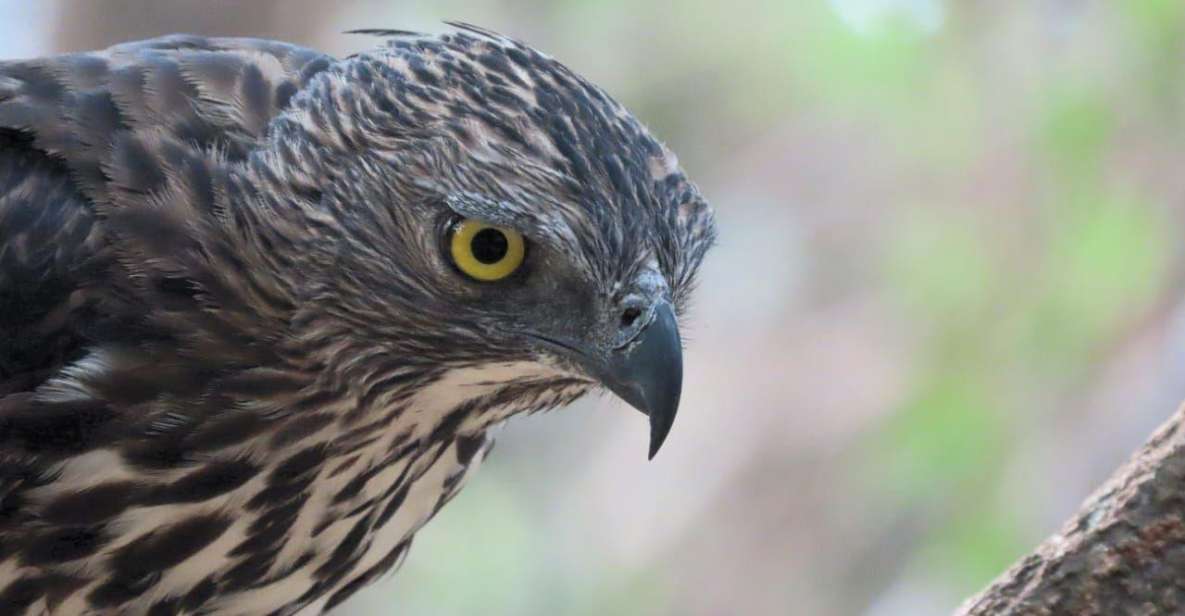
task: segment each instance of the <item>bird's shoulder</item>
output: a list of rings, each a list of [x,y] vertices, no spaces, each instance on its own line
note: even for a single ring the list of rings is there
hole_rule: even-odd
[[[201,231],[217,228],[224,211],[227,168],[246,157],[265,136],[269,120],[283,110],[307,81],[330,66],[333,58],[309,49],[276,41],[174,35],[113,46],[105,50],[0,62],[0,398],[35,390],[56,374],[110,341],[151,358],[155,347],[193,345],[177,338],[184,331],[204,331],[203,341],[234,338],[245,349],[245,340],[234,324],[217,320],[209,309],[218,300],[224,318],[251,311],[216,273],[220,267],[228,278],[246,279],[232,270],[247,270],[218,233]],[[0,416],[28,405],[18,395],[0,403]]]
[[[258,143],[270,122],[313,77],[333,64],[332,57],[308,48],[272,40],[172,35],[117,45],[104,50],[0,62],[0,128],[30,137],[32,147],[63,160],[80,192],[100,207],[117,200],[116,192],[144,195],[160,188],[167,172],[190,152],[215,152],[224,160],[242,160]]]

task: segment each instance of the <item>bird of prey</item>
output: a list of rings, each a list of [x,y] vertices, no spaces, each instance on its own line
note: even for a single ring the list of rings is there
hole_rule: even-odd
[[[492,445],[486,432],[512,415],[554,408],[602,386],[650,416],[652,457],[674,420],[682,381],[682,348],[677,325],[714,232],[713,211],[668,150],[614,99],[558,62],[518,41],[458,23],[439,36],[385,30],[379,49],[341,59],[278,41],[177,35],[118,45],[103,51],[0,63],[0,614],[319,614],[400,563],[416,531],[454,495]]]

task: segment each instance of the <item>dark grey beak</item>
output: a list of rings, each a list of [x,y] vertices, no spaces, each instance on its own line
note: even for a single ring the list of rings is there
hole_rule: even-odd
[[[682,348],[676,318],[670,305],[664,302],[656,307],[650,323],[638,334],[633,345],[612,354],[600,377],[605,386],[628,403],[649,417],[650,429],[649,459],[653,459],[665,440],[674,422],[680,399],[682,379]]]

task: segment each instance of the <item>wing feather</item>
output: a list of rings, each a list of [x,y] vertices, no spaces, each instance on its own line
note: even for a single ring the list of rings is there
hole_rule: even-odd
[[[129,256],[149,242],[185,241],[180,231],[198,211],[204,216],[216,209],[216,183],[222,166],[242,161],[266,134],[269,121],[287,107],[293,96],[333,60],[317,51],[269,40],[173,35],[114,46],[104,51],[0,62],[0,397],[30,391],[105,339],[134,340],[160,294],[192,295],[191,281],[150,278]],[[158,285],[151,299],[136,290],[150,281]],[[130,241],[124,230],[139,236]]]

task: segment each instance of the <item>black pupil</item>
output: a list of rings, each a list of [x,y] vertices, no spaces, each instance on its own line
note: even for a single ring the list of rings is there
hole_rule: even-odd
[[[505,234],[496,229],[486,228],[476,233],[471,240],[471,247],[472,253],[476,260],[487,265],[499,262],[507,255],[509,244]]]

